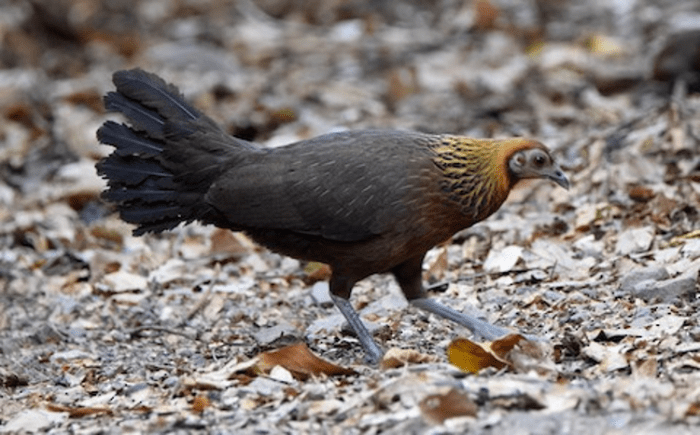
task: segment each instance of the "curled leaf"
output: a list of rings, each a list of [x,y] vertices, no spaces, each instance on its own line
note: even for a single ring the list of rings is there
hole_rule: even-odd
[[[422,413],[427,419],[437,424],[442,424],[447,419],[456,417],[469,416],[476,417],[478,409],[477,403],[473,402],[465,393],[452,388],[450,391],[444,394],[435,394],[428,396],[420,402],[419,406]]]
[[[436,358],[430,355],[424,354],[412,349],[404,349],[392,348],[387,351],[382,359],[381,364],[382,369],[398,368],[410,364],[417,364],[429,362],[434,362]]]
[[[257,371],[268,373],[274,366],[279,366],[283,367],[293,374],[296,379],[306,379],[311,376],[317,376],[322,374],[330,376],[355,374],[354,370],[345,368],[334,364],[320,358],[311,352],[305,343],[296,343],[277,350],[266,352],[258,356],[258,362],[256,366]]]
[[[512,368],[512,362],[508,359],[508,355],[511,350],[522,341],[528,341],[519,334],[512,334],[495,341],[478,344],[464,338],[459,338],[455,340],[448,346],[447,353],[449,362],[454,365],[467,372],[476,373],[480,370],[489,367],[493,367],[497,369],[501,369],[507,366]]]

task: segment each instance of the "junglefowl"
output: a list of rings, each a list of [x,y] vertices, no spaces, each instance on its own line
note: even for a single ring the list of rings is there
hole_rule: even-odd
[[[122,220],[136,225],[134,235],[169,230],[181,223],[196,221],[246,233],[256,242],[276,252],[302,260],[329,264],[332,274],[329,285],[332,300],[350,324],[372,363],[380,360],[383,354],[349,301],[354,284],[375,273],[393,273],[408,301],[415,306],[459,323],[486,340],[506,335],[507,330],[457,311],[428,298],[421,282],[423,258],[428,250],[497,211],[519,179],[547,178],[567,189],[570,183],[545,146],[534,140],[514,138],[500,140],[394,131],[350,131],[328,134],[277,148],[265,148],[227,134],[209,118],[187,103],[177,88],[155,75],[137,69],[116,72],[112,78],[117,90],[105,96],[106,109],[123,113],[132,127],[107,120],[97,133],[99,141],[117,149],[97,164],[98,173],[107,179],[108,188],[102,197],[116,204]]]

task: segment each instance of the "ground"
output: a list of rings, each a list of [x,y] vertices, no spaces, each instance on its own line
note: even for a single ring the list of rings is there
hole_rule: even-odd
[[[697,320],[700,259],[700,33],[700,6],[693,0],[568,1],[564,0],[502,0],[395,2],[268,0],[73,1],[7,0],[0,9],[0,432],[98,433],[206,431],[220,433],[326,433],[691,434],[700,430],[700,325]],[[408,362],[381,368],[365,365],[361,347],[328,299],[324,268],[269,253],[241,235],[193,224],[165,234],[136,237],[99,196],[104,186],[93,165],[111,150],[95,141],[98,125],[117,116],[103,112],[101,96],[112,88],[111,72],[133,66],[153,71],[178,85],[188,99],[235,135],[272,147],[333,131],[364,128],[402,129],[483,137],[528,136],[548,144],[573,183],[568,191],[544,181],[521,183],[496,215],[429,252],[424,267],[426,284],[448,283],[432,295],[447,304],[529,336],[539,350],[536,356],[510,353],[510,364],[466,373],[450,363],[447,353],[454,341],[471,337],[466,329],[408,307],[390,276],[374,276],[358,284],[351,299],[384,348],[402,352]],[[330,365],[272,353],[300,341]]]

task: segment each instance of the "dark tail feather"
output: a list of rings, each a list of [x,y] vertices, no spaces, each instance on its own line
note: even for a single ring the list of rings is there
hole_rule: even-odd
[[[172,185],[172,174],[163,169],[157,162],[152,159],[143,159],[137,156],[131,156],[123,157],[114,152],[112,155],[98,163],[97,168],[100,174],[109,180],[109,186],[114,185],[128,187],[137,187],[144,183],[157,182],[162,185],[164,181],[169,181]],[[111,199],[109,190],[106,196]]]
[[[147,139],[139,135],[126,125],[122,124],[118,124],[112,121],[106,121],[97,133],[97,138],[101,143],[116,146],[115,153],[119,155],[158,155],[163,149],[162,144]]]
[[[133,127],[108,121],[97,131],[98,141],[115,147],[115,151],[96,165],[98,173],[107,179],[108,189],[102,194],[105,199],[115,203],[123,220],[138,225],[133,233],[137,235],[147,232],[158,232],[176,227],[179,223],[199,220],[215,224],[219,218],[217,212],[207,205],[204,198],[211,184],[229,167],[246,153],[261,152],[255,145],[226,135],[215,123],[187,103],[176,88],[155,75],[138,70],[116,72],[112,77],[117,89],[104,97],[107,110],[123,113]]]
[[[119,93],[128,99],[136,101],[141,105],[155,112],[165,119],[186,119],[193,120],[203,117],[201,113],[186,102],[176,86],[167,83],[159,77],[139,69],[124,71],[118,71],[113,76],[113,81]]]
[[[104,97],[105,108],[109,111],[122,113],[130,120],[133,126],[139,130],[148,132],[149,136],[153,138],[164,139],[164,131],[165,119],[157,113],[134,101],[126,98],[122,95],[114,92],[110,92]]]

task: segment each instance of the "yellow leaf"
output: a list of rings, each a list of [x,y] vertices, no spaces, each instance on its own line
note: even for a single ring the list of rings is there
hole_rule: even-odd
[[[479,345],[467,339],[460,338],[455,340],[448,346],[447,353],[449,362],[466,372],[475,373],[484,368],[489,367],[495,367],[499,369],[506,366],[506,364],[498,360],[490,353],[485,349]]]
[[[448,361],[464,371],[477,374],[479,370],[489,367],[493,367],[499,369],[513,366],[507,358],[509,352],[519,343],[526,338],[516,334],[512,334],[497,340],[480,344],[478,344],[464,338],[459,338],[453,341],[447,348]]]

